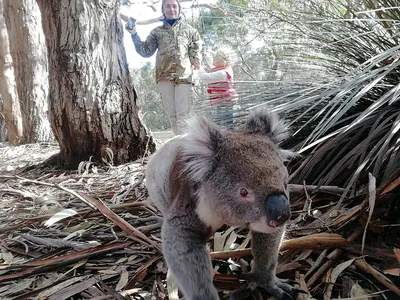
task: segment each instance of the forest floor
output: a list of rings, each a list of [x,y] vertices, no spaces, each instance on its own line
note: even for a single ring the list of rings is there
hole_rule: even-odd
[[[82,162],[77,171],[62,170],[44,166],[40,164],[59,150],[56,144],[34,144],[11,147],[4,143],[0,147],[0,299],[168,299],[167,294],[175,292],[166,285],[166,266],[161,253],[160,229],[162,216],[150,202],[145,185],[145,173],[147,158],[119,166],[97,166],[90,162]],[[291,190],[293,216],[288,226],[287,237],[281,247],[281,254],[277,271],[279,277],[294,279],[309,295],[300,295],[298,299],[400,299],[400,254],[398,250],[400,243],[399,226],[386,226],[384,221],[370,216],[365,208],[371,205],[370,197],[364,192],[350,199],[343,199],[341,206],[336,206],[344,190],[338,187],[317,187],[292,185]],[[236,228],[221,228],[209,242],[214,268],[214,283],[225,300],[234,292],[236,299],[261,299],[259,294],[250,294],[245,288],[247,284],[237,275],[249,271],[251,258],[249,247],[251,238],[247,230]],[[400,185],[400,173],[381,191],[375,191],[376,207],[374,213],[385,213],[384,207],[377,204],[393,194]],[[364,227],[368,220],[371,225],[363,244]]]

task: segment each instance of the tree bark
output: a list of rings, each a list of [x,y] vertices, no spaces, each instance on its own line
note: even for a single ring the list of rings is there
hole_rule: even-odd
[[[153,151],[155,146],[140,118],[135,93],[130,81],[123,41],[123,28],[118,18],[119,0],[37,0],[41,11],[48,52],[50,90],[49,94],[50,100],[49,109],[51,126],[60,146],[61,162],[67,167],[75,168],[81,161],[87,160],[92,156],[97,159],[108,159],[108,149],[112,150],[112,160],[114,164],[121,164],[141,157],[147,149]]]
[[[3,112],[3,101],[1,95],[1,90],[0,92],[0,142],[5,142],[8,140],[7,135],[7,129]]]
[[[21,111],[16,89],[13,64],[11,55],[10,54],[9,39],[6,25],[3,13],[3,0],[0,0],[0,92],[2,96],[3,105],[2,114],[7,127],[8,141],[13,145],[18,145],[21,141],[23,130]]]
[[[16,86],[23,118],[23,142],[33,143],[40,141],[46,141],[54,139],[51,129],[48,117],[48,83],[47,52],[42,28],[41,15],[39,8],[35,0],[4,0],[4,15],[8,30],[10,45],[10,50],[14,65]]]

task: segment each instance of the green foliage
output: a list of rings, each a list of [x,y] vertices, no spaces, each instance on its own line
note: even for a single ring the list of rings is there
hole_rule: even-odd
[[[244,0],[232,0],[232,4],[237,5],[246,6],[248,5],[248,1]]]
[[[138,69],[133,69],[130,71],[132,75],[132,79],[136,93],[137,93],[138,101],[142,114],[144,121],[147,127],[154,131],[163,130],[167,130],[170,126],[169,120],[164,111],[161,102],[161,100],[158,88],[154,78],[154,70],[150,63],[146,63],[142,68]]]
[[[296,149],[303,153],[309,153],[293,175],[293,180],[299,182],[305,181],[310,184],[337,184],[356,191],[360,184],[365,183],[369,171],[377,178],[378,185],[382,186],[400,167],[400,84],[400,48],[397,34],[400,21],[400,9],[392,1],[380,0],[377,6],[358,11],[351,7],[350,2],[331,2],[330,7],[316,7],[315,14],[309,14],[307,22],[300,28],[320,50],[316,57],[322,62],[327,71],[337,74],[334,80],[312,87],[300,88],[286,97],[291,100],[275,107],[277,111],[288,113],[292,116],[291,125],[297,128],[291,142],[297,141]],[[343,18],[344,10],[346,15],[351,17]]]

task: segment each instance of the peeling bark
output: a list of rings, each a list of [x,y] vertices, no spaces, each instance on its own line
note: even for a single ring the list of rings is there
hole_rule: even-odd
[[[68,167],[75,168],[82,160],[87,160],[92,156],[96,159],[107,158],[107,148],[112,149],[114,165],[134,160],[144,155],[147,145],[152,152],[155,146],[139,116],[139,109],[136,103],[136,96],[130,81],[123,42],[123,28],[118,18],[119,0],[100,0],[96,1],[84,0],[37,0],[41,11],[48,53],[50,93],[50,101],[49,108],[51,125],[61,151],[61,163]]]
[[[4,142],[8,140],[7,135],[7,130],[5,121],[3,113],[3,101],[1,96],[0,94],[0,142]],[[1,94],[1,91],[0,93]]]

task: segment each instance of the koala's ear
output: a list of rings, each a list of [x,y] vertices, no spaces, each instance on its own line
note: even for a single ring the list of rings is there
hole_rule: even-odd
[[[289,134],[287,125],[279,118],[277,114],[269,111],[264,108],[260,108],[252,111],[251,112],[246,123],[246,127],[247,131],[254,134],[258,134],[268,136],[273,142],[277,144],[287,138]]]
[[[183,136],[182,143],[182,158],[185,166],[184,169],[188,174],[191,179],[197,182],[203,181],[214,168],[217,162],[215,157],[219,147],[223,138],[223,132],[218,126],[204,118],[194,117],[187,122],[188,128],[187,133]]]

